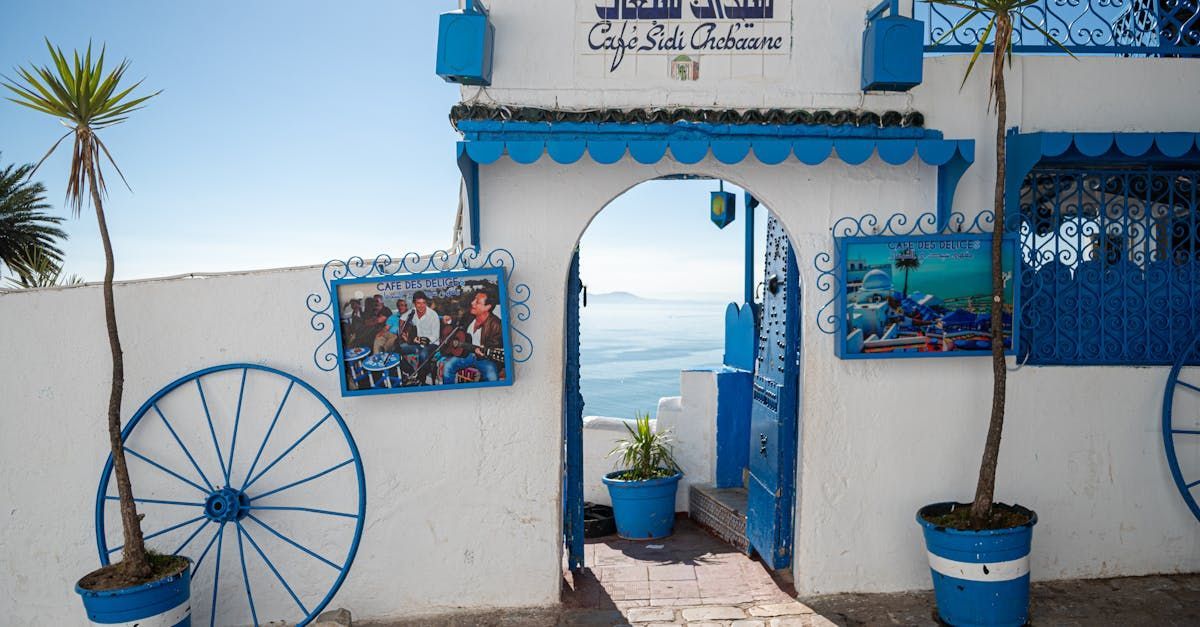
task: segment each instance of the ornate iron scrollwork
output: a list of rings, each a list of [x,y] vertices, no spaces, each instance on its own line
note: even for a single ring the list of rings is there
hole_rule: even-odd
[[[1105,53],[1156,56],[1200,56],[1200,13],[1195,0],[1038,0],[1018,11],[1020,17],[1014,20],[1013,47],[1014,52],[1062,52],[1055,41],[1075,53]],[[989,37],[985,44],[990,46],[995,33],[989,34],[986,17],[976,16],[961,23],[969,14],[969,8],[921,2],[915,9],[926,24],[926,49],[935,52],[969,52],[974,50],[982,37]]]
[[[508,313],[512,318],[509,325],[512,335],[513,361],[519,363],[527,362],[533,354],[533,341],[516,323],[527,322],[531,316],[530,300],[531,290],[527,284],[514,282],[515,257],[506,249],[497,249],[484,253],[474,248],[469,248],[457,253],[439,250],[425,256],[412,252],[396,258],[386,254],[377,255],[371,262],[357,256],[344,260],[331,260],[321,269],[325,291],[308,294],[305,304],[311,313],[310,325],[314,331],[324,332],[323,338],[314,350],[313,359],[319,370],[330,371],[337,369],[339,359],[336,347],[330,346],[334,340],[334,327],[336,323],[331,287],[332,281],[347,278],[387,277],[462,270],[494,268],[504,270],[509,292]]]
[[[965,214],[954,212],[950,216],[945,229],[939,230],[936,214],[928,212],[912,217],[903,213],[896,213],[884,218],[869,213],[861,216],[839,218],[830,230],[835,237],[938,235],[950,233],[986,233],[991,231],[995,219],[992,211],[983,211],[973,216],[969,221]],[[816,286],[818,290],[829,294],[828,300],[818,309],[817,326],[823,333],[834,335],[841,331],[842,321],[838,319],[834,306],[843,288],[841,284],[842,259],[838,259],[834,253],[822,251],[814,257],[814,267],[817,271]]]
[[[1200,330],[1200,208],[1197,195],[1200,171],[1138,168],[1109,168],[1097,169],[1044,167],[1033,170],[1023,183],[1017,227],[1022,241],[1021,306],[1021,351],[1032,364],[1172,365]]]

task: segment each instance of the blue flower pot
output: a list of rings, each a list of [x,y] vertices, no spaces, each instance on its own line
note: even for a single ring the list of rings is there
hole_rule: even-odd
[[[623,538],[635,540],[648,540],[666,537],[672,533],[675,516],[676,491],[682,472],[669,477],[642,481],[626,481],[619,478],[625,471],[615,471],[604,476],[603,482],[608,488],[614,512],[618,535]]]
[[[190,559],[188,566],[180,573],[144,584],[128,588],[99,591],[86,590],[76,584],[75,590],[81,597],[91,625],[131,625],[136,623],[140,627],[191,627],[190,590],[190,572],[192,567]]]
[[[1037,523],[1036,513],[1018,506],[1013,508],[1030,516],[1029,522],[1022,526],[1008,529],[974,531],[953,529],[934,525],[923,517],[927,514],[945,514],[953,508],[970,506],[948,502],[929,505],[919,510],[916,519],[923,529],[934,588],[938,613],[941,620],[954,626],[1006,626],[1019,627],[1029,622],[1029,559],[1033,526]]]

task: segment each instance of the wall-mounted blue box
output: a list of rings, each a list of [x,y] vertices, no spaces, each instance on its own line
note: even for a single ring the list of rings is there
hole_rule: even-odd
[[[921,21],[900,16],[898,12],[898,0],[885,0],[867,15],[867,24],[863,37],[862,78],[862,91],[907,91],[922,83],[924,49],[924,26]],[[890,5],[892,14],[886,16],[882,15]]]
[[[491,85],[494,35],[494,26],[490,21],[485,7],[477,1],[468,0],[465,10],[445,13],[440,16],[436,71],[445,81],[467,85]]]

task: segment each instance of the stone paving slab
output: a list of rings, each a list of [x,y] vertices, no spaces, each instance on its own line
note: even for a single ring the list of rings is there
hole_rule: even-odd
[[[751,618],[686,620],[683,612],[713,608],[698,607],[632,608],[624,609],[572,608],[514,609],[413,618],[390,622],[354,622],[364,627],[547,627],[628,625],[635,627],[670,625],[737,627],[795,627],[938,626],[932,615],[932,592],[890,594],[852,594],[811,597],[796,605],[812,609],[812,614],[754,617],[756,613],[780,611],[775,605],[752,605],[744,609]],[[1194,627],[1200,624],[1200,574],[1034,583],[1032,587],[1033,627]],[[638,614],[642,610],[651,610],[655,613]]]
[[[585,568],[579,573],[565,572],[562,605],[552,608],[508,609],[412,618],[390,622],[354,622],[359,626],[394,627],[525,627],[686,625],[690,627],[791,627],[938,626],[933,617],[931,592],[891,594],[846,594],[798,599],[786,575],[773,574],[762,565],[711,536],[685,519],[680,519],[673,537],[649,544],[610,538],[589,541],[585,548]],[[1200,574],[1045,582],[1031,586],[1033,626],[1078,627],[1200,626]]]

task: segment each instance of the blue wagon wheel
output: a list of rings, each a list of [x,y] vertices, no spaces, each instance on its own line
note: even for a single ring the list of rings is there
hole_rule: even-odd
[[[1165,391],[1163,407],[1163,434],[1167,459],[1174,480],[1184,500],[1195,517],[1200,521],[1200,506],[1197,502],[1196,494],[1200,489],[1200,374],[1194,370],[1184,371],[1185,364],[1195,363],[1200,356],[1200,338],[1180,358],[1171,371]]]
[[[192,602],[194,624],[255,624],[278,620],[305,626],[328,605],[349,572],[361,537],[366,503],[364,476],[359,451],[343,419],[329,401],[306,382],[279,370],[252,364],[229,364],[201,370],[177,379],[150,397],[128,422],[122,433],[130,475],[148,548],[164,554],[184,555],[193,559]],[[102,565],[117,557],[123,542],[118,499],[110,454],[101,476],[95,509],[96,538]]]

